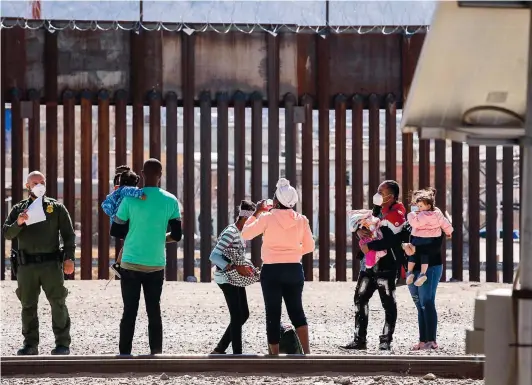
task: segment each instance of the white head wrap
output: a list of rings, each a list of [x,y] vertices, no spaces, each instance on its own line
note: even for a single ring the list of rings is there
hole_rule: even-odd
[[[239,212],[239,217],[243,217],[247,218],[251,217],[254,213],[254,211],[246,210],[242,210],[240,207]]]
[[[284,178],[280,178],[276,186],[277,188],[275,195],[277,199],[283,206],[291,208],[295,206],[298,202],[298,195],[296,189],[290,185],[290,182]]]
[[[247,218],[251,217],[254,213],[254,210],[250,210],[244,209],[242,207],[242,203],[243,205],[244,201],[242,201],[239,207],[239,217],[243,217]]]

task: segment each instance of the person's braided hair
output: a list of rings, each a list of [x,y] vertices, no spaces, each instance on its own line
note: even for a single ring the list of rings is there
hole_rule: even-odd
[[[115,174],[113,182],[114,185],[116,186],[120,184],[120,177],[123,172],[130,171],[131,169],[129,166],[125,165],[120,165],[122,166],[117,166],[115,170]]]
[[[140,179],[140,178],[137,174],[132,171],[128,170],[129,171],[125,171],[120,174],[119,182],[119,186],[121,187],[123,186],[127,186],[136,187]]]
[[[120,165],[122,166],[118,166],[117,165],[115,173],[120,174],[125,171],[129,171],[132,169],[129,166],[125,165]]]

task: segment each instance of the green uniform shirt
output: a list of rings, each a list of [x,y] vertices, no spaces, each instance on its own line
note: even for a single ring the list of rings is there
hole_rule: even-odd
[[[65,206],[54,199],[45,196],[43,199],[43,207],[46,217],[46,221],[33,224],[29,226],[25,224],[18,226],[17,221],[18,215],[28,208],[33,201],[30,199],[24,200],[13,206],[11,211],[3,226],[4,237],[9,240],[17,238],[18,242],[18,249],[29,254],[50,253],[58,251],[60,247],[60,240],[59,235],[61,235],[66,256],[67,259],[74,260],[75,254],[75,235],[70,216]]]

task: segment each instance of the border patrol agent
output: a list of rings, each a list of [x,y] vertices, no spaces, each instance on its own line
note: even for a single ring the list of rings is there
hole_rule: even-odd
[[[37,355],[39,341],[38,302],[41,286],[51,306],[52,324],[56,346],[52,351],[51,355],[68,355],[71,341],[70,332],[71,323],[67,307],[65,302],[68,292],[64,285],[64,273],[71,274],[74,270],[75,244],[75,235],[70,216],[64,205],[54,199],[45,196],[45,178],[42,173],[35,171],[28,175],[26,187],[30,193],[29,198],[20,202],[14,206],[3,226],[3,232],[6,239],[10,240],[18,239],[18,250],[13,250],[11,258],[13,269],[17,277],[18,286],[16,294],[22,305],[22,333],[24,337],[24,347],[17,352],[18,355]],[[28,226],[25,222],[28,218],[27,209],[35,199],[42,197],[46,220]],[[63,249],[60,249],[60,234],[63,241]]]

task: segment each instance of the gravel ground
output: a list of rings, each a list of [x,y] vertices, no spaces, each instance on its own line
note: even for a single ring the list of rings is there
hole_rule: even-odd
[[[342,376],[310,376],[302,377],[280,376],[238,376],[192,375],[176,376],[163,374],[161,375],[110,377],[87,377],[65,378],[2,378],[1,385],[56,385],[60,383],[64,385],[74,384],[79,385],[106,384],[131,385],[157,385],[161,384],[168,385],[210,385],[214,384],[221,385],[258,385],[262,384],[273,385],[337,385],[418,385],[424,383],[428,385],[483,385],[484,381],[480,380],[458,380],[442,379],[426,380],[414,377],[367,376],[362,377]]]
[[[228,323],[228,314],[221,290],[214,284],[166,282],[163,290],[162,303],[165,354],[201,354],[210,352]],[[70,293],[67,301],[72,320],[72,354],[117,354],[118,328],[122,309],[119,282],[113,280],[105,289],[106,281],[68,281],[67,286]],[[353,295],[355,284],[338,282],[310,282],[305,285],[304,304],[311,331],[311,347],[313,354],[349,354],[337,348],[352,338],[354,323]],[[498,284],[444,283],[438,287],[437,305],[439,313],[438,341],[441,349],[429,354],[448,355],[462,355],[465,350],[465,328],[472,326],[474,297],[478,294],[509,285]],[[170,375],[164,384],[258,384],[262,383],[281,384],[335,384],[344,379],[346,384],[415,384],[426,381],[419,378],[397,377],[345,377],[341,376],[299,377],[273,377],[179,376]],[[16,282],[2,281],[1,286],[1,355],[14,355],[23,342],[20,332],[20,305],[14,293]],[[417,341],[417,315],[407,288],[403,286],[397,290],[399,313],[392,351],[379,354],[417,354],[408,350]],[[264,310],[259,284],[247,289],[250,309],[250,318],[244,327],[244,353],[266,353]],[[161,373],[153,376],[119,377],[34,378],[3,378],[1,384],[84,384],[101,383],[130,384],[162,384]],[[378,354],[378,337],[383,324],[383,311],[376,293],[370,304],[370,321],[368,337],[368,354]],[[54,346],[49,307],[45,297],[41,294],[39,311],[41,330],[40,352],[47,355]],[[149,352],[145,309],[141,299],[133,350],[133,354],[145,354]],[[482,384],[482,381],[437,379],[426,383],[437,384]],[[289,320],[284,312],[283,319]]]
[[[221,290],[213,283],[166,282],[163,290],[162,301],[162,310],[164,333],[164,354],[200,354],[210,352],[230,320]],[[121,294],[118,281],[112,281],[105,289],[106,281],[66,281],[70,293],[67,301],[72,321],[72,354],[116,354],[118,346],[118,327],[122,310]],[[353,296],[355,283],[308,282],[304,291],[304,304],[311,332],[311,349],[314,354],[346,354],[336,347],[351,340],[354,327],[354,313]],[[438,341],[442,349],[434,354],[459,355],[465,352],[465,328],[472,326],[473,304],[476,295],[506,285],[498,284],[443,283],[438,287],[437,304],[439,312]],[[20,332],[20,304],[14,293],[16,282],[2,281],[1,286],[1,355],[14,355],[23,342]],[[417,341],[417,314],[407,288],[403,286],[397,289],[398,318],[392,354],[409,354],[409,348]],[[266,353],[264,311],[260,285],[256,284],[247,289],[250,312],[250,318],[244,327],[244,353]],[[377,354],[378,337],[383,325],[383,312],[377,292],[370,302],[370,320],[368,336],[368,353]],[[48,354],[54,346],[49,303],[41,292],[39,311],[41,343],[40,348],[42,354]],[[141,298],[133,354],[149,354],[145,307]],[[283,319],[289,320],[284,312]]]

